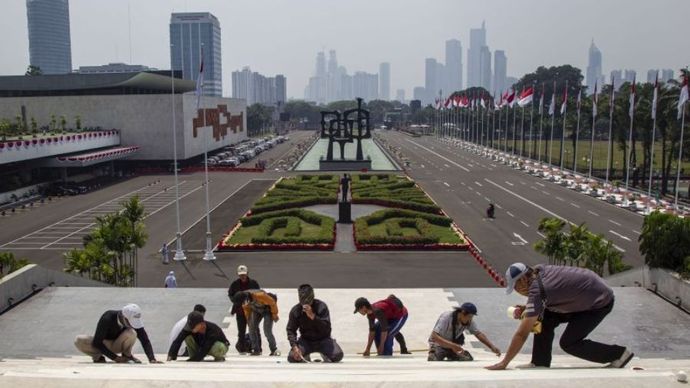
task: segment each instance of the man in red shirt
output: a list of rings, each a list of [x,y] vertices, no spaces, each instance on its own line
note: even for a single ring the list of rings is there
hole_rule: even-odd
[[[365,298],[361,297],[356,300],[354,313],[359,313],[367,317],[369,321],[369,334],[365,351],[362,354],[369,357],[372,344],[375,340],[378,355],[391,356],[393,352],[393,342],[394,338],[399,332],[404,325],[408,316],[408,312],[400,300],[395,295],[390,295],[386,299],[378,301],[372,304]]]

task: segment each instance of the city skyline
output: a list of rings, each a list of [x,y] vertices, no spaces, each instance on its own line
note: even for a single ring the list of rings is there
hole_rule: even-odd
[[[541,65],[572,64],[586,73],[588,48],[593,37],[604,56],[602,72],[605,76],[615,69],[635,69],[639,75],[651,69],[673,69],[676,73],[690,61],[683,51],[683,40],[675,32],[690,4],[679,0],[668,0],[662,8],[675,10],[661,19],[647,16],[661,10],[658,4],[636,4],[632,8],[624,1],[597,2],[589,0],[549,7],[547,0],[532,0],[514,4],[508,0],[476,5],[468,2],[440,1],[428,4],[382,1],[372,4],[359,0],[345,4],[324,4],[315,1],[273,2],[269,15],[264,12],[265,5],[243,1],[241,9],[248,15],[261,13],[263,21],[259,26],[249,17],[238,17],[232,12],[239,7],[218,0],[174,1],[153,0],[145,2],[117,1],[96,4],[83,0],[70,0],[70,10],[73,70],[81,66],[121,62],[163,69],[169,68],[168,25],[171,12],[207,11],[218,17],[222,30],[222,53],[224,69],[237,69],[247,65],[264,74],[282,73],[291,79],[287,97],[300,98],[313,70],[313,53],[326,45],[337,50],[346,61],[346,67],[374,73],[381,62],[389,62],[395,71],[391,73],[391,90],[404,89],[407,95],[413,95],[413,87],[424,84],[424,57],[444,58],[444,41],[457,38],[465,49],[469,47],[469,30],[486,20],[490,46],[503,49],[510,59],[508,75],[519,77]],[[29,63],[25,0],[10,0],[4,4],[0,24],[0,41],[8,54],[0,65],[1,74],[23,74]],[[381,28],[375,20],[380,13],[390,14],[392,8],[404,10],[395,12],[401,28]],[[364,27],[356,30],[349,28],[348,17],[363,6],[368,10],[362,18]],[[223,74],[223,91],[228,96],[231,90],[230,74]],[[285,51],[280,48],[289,46],[291,53],[276,60],[275,55]],[[514,20],[533,20],[526,29]],[[333,14],[341,16],[326,23],[320,21]],[[413,24],[431,25],[428,29],[411,28]],[[310,25],[307,29],[294,28],[294,25]],[[587,29],[582,28],[582,20],[587,20]],[[463,66],[468,67],[467,59],[463,58]],[[593,14],[586,9],[597,9]]]

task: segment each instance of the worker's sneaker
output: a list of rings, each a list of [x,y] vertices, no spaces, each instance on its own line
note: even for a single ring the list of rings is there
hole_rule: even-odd
[[[458,353],[458,361],[473,361],[473,358],[471,354],[466,350],[462,351],[464,352]]]
[[[281,356],[281,352],[278,350],[274,350],[268,355],[271,356]]]
[[[621,368],[625,367],[632,358],[633,358],[634,354],[626,349],[625,350],[619,359],[613,361],[606,367],[609,368]]]
[[[102,355],[98,358],[93,360],[94,363],[105,363],[107,362],[106,358]]]
[[[223,362],[225,361],[225,357],[215,357],[214,360],[216,362]]]
[[[262,354],[262,352],[258,351],[254,351],[250,353],[250,356],[261,356]]]
[[[404,348],[406,349],[401,349],[400,352],[400,354],[413,354],[407,350],[409,349]]]

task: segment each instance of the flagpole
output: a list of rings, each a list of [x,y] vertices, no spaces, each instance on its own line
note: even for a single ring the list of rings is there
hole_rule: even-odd
[[[525,110],[524,106],[522,106],[521,127],[521,148],[520,155],[524,157],[525,140],[524,135],[524,118]]]
[[[532,159],[534,154],[533,151],[534,147],[536,144],[536,142],[534,142],[533,133],[533,120],[534,96],[536,89],[536,82],[533,82],[532,87],[532,98],[530,110],[530,127],[529,134],[531,145],[529,148],[529,158]]]
[[[567,115],[567,101],[568,93],[567,95],[568,87],[568,80],[566,80],[563,107],[563,121],[561,141],[560,150],[560,158],[559,163],[561,172],[563,170],[564,154],[565,147],[564,143],[565,139],[566,121]]]
[[[655,81],[655,85],[653,103],[652,111],[653,117],[653,129],[651,142],[650,157],[650,162],[648,188],[647,215],[651,212],[651,197],[653,176],[654,154],[655,137],[656,125],[656,107],[658,95],[658,72],[657,72]],[[681,143],[681,149],[682,147],[682,141]]]
[[[548,151],[549,165],[553,167],[552,160],[553,146],[554,136],[555,114],[556,108],[555,104],[556,102],[555,98],[556,88],[556,81],[554,80],[553,84],[552,101],[550,109],[553,113],[551,115],[551,126],[550,141],[548,147]]]
[[[685,109],[686,103],[684,102],[682,107],[681,130],[680,140],[679,147],[679,152],[677,172],[676,182],[675,187],[675,193],[674,206],[677,213],[678,211],[678,201],[680,185],[680,174],[682,165],[683,143],[684,136],[685,116]]]
[[[175,192],[176,218],[177,233],[176,231],[176,251],[173,260],[178,261],[185,261],[186,257],[184,253],[182,245],[180,220],[179,197],[178,169],[176,133],[175,83],[173,66],[171,61],[171,89],[172,111],[173,149],[174,162],[173,167],[174,172]],[[167,257],[165,259],[167,262]]]
[[[541,98],[540,96],[540,106],[539,110],[540,118],[539,137],[538,141],[537,160],[538,158],[540,164],[542,162],[541,157],[541,145],[543,137],[543,112],[544,108],[543,104],[544,100],[544,96],[545,88],[543,83]]]
[[[589,165],[588,178],[591,179],[593,172],[593,153],[595,134],[595,130],[596,117],[598,110],[597,103],[598,103],[596,82],[595,87],[594,93],[592,97],[593,109],[592,121],[591,136],[589,158]]]
[[[625,183],[626,195],[626,202],[628,197],[629,183],[629,176],[630,166],[632,159],[632,142],[633,134],[634,118],[635,88],[635,78],[633,78],[633,84],[631,85],[630,112],[629,142],[628,147],[628,153],[626,165]]]
[[[516,112],[517,108],[515,102],[515,98],[517,98],[517,96],[515,96],[512,103],[513,105],[513,122],[512,143],[513,141],[512,150],[512,154],[515,155],[517,147],[516,126]]]
[[[207,261],[212,261],[216,260],[215,254],[214,256],[211,238],[212,239],[210,223],[209,194],[209,188],[210,182],[208,176],[208,137],[206,133],[204,136],[204,159],[205,181],[206,217],[206,224],[207,228],[206,237],[206,251],[203,259]],[[202,70],[198,77],[202,77],[200,94],[198,102],[203,96],[203,45],[202,43],[201,53],[202,59],[201,57]],[[203,126],[205,129],[206,125],[205,108],[202,108]]]
[[[581,86],[578,91],[577,110],[577,114],[576,135],[576,139],[575,143],[573,161],[573,172],[576,173],[577,171],[577,165],[578,159],[577,161],[579,138],[580,123],[581,95]]]
[[[507,154],[508,148],[508,138],[509,118],[509,106],[506,106],[506,110],[505,111],[506,113],[504,135],[504,153]]]
[[[611,153],[612,143],[612,134],[613,118],[613,114],[615,98],[615,80],[613,77],[611,80],[610,107],[609,128],[607,150],[606,172],[605,179],[605,187],[609,182],[609,174],[612,162],[611,157],[612,157]]]

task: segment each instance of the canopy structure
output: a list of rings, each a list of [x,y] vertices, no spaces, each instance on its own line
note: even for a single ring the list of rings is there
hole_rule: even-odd
[[[46,167],[85,167],[100,163],[124,158],[138,151],[139,147],[137,146],[132,146],[128,147],[116,147],[76,154],[59,156],[48,160]]]

